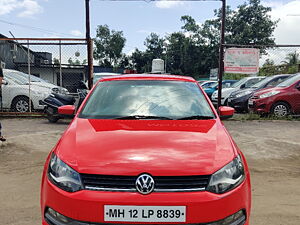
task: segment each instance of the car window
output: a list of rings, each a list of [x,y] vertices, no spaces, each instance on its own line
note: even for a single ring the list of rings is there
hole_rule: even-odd
[[[231,87],[234,88],[241,86],[247,79],[248,78],[244,78],[240,80],[232,85]]]
[[[110,81],[100,82],[96,87],[83,109],[79,117],[84,118],[93,118],[110,119],[127,116],[137,115],[166,117],[174,119],[196,115],[214,117],[214,115],[205,97],[197,85],[192,82],[168,81],[144,80],[116,80],[114,81]]]
[[[261,80],[259,79],[261,78],[251,78],[253,79],[249,79],[245,84],[245,88],[248,88],[252,86]]]
[[[204,88],[209,88],[215,85],[217,83],[215,82],[207,82],[207,83],[200,85]]]
[[[286,80],[278,84],[277,87],[287,87],[291,85],[299,80],[300,80],[300,74],[296,74],[298,75],[293,76]]]
[[[286,77],[279,77],[275,79],[268,83],[266,87],[274,87],[288,78],[288,76]]]

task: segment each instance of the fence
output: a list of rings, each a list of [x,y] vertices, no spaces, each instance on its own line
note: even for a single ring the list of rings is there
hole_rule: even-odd
[[[30,39],[20,38],[14,39],[0,38],[0,61],[4,74],[5,85],[2,85],[1,107],[0,111],[10,111],[22,113],[27,112],[41,112],[44,107],[41,101],[53,92],[75,94],[80,81],[87,81],[87,58],[86,43],[85,39]]]

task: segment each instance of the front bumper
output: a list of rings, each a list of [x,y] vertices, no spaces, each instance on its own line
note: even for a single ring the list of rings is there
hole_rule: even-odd
[[[248,109],[248,104],[249,96],[244,96],[246,97],[234,98],[229,98],[228,101],[228,106],[233,107],[235,110],[240,111],[246,111],[247,113]]]
[[[249,224],[249,214],[251,203],[250,179],[248,174],[246,178],[240,186],[233,190],[224,194],[214,194],[206,191],[202,192],[160,193],[154,193],[147,195],[143,195],[133,192],[114,192],[92,191],[85,190],[73,193],[66,192],[56,187],[44,176],[42,185],[41,200],[41,207],[44,225],[54,225],[49,222],[49,217],[47,222],[45,216],[48,207],[73,220],[79,225],[94,224],[108,224],[104,220],[104,205],[114,205],[157,206],[187,206],[187,212],[185,224],[208,224],[213,222],[222,220],[242,210],[245,214],[246,221],[239,223],[231,223],[227,225],[236,225]],[[89,221],[87,222],[79,222],[81,221]]]
[[[250,100],[248,105],[249,111],[254,112],[261,114],[266,114],[270,113],[270,112],[272,105],[273,101],[272,100],[264,99],[252,99]]]

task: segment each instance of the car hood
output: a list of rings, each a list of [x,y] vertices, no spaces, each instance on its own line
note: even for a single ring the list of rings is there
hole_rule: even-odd
[[[38,93],[36,92],[41,93],[50,94],[51,92],[52,91],[48,88],[43,87],[35,85],[13,85],[9,86],[12,87],[16,89],[20,89],[28,93],[29,87],[32,93]]]
[[[271,91],[280,91],[284,89],[284,87],[271,87],[269,88],[265,88],[255,92],[253,96],[258,96]]]
[[[256,89],[254,88],[245,88],[247,89],[243,89],[232,92],[232,95],[235,96],[235,95],[247,92],[249,92],[250,95],[251,93],[255,92]]]
[[[198,121],[179,121],[137,120],[107,120],[85,119],[75,118],[74,120],[57,145],[56,152],[58,156],[65,162],[80,173],[115,175],[137,175],[143,173],[149,173],[156,176],[173,175],[200,175],[211,174],[218,170],[231,161],[236,154],[236,148],[222,123],[216,120]]]
[[[56,88],[60,88],[57,86],[49,83],[39,82],[32,82],[31,85],[42,87],[50,89]]]

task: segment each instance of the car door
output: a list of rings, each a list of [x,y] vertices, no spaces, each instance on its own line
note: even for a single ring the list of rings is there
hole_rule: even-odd
[[[3,79],[8,83],[6,84],[1,86],[2,95],[0,96],[2,97],[1,108],[10,108],[11,98],[11,91],[12,85],[14,85],[13,81],[9,80],[11,79],[5,78]]]

